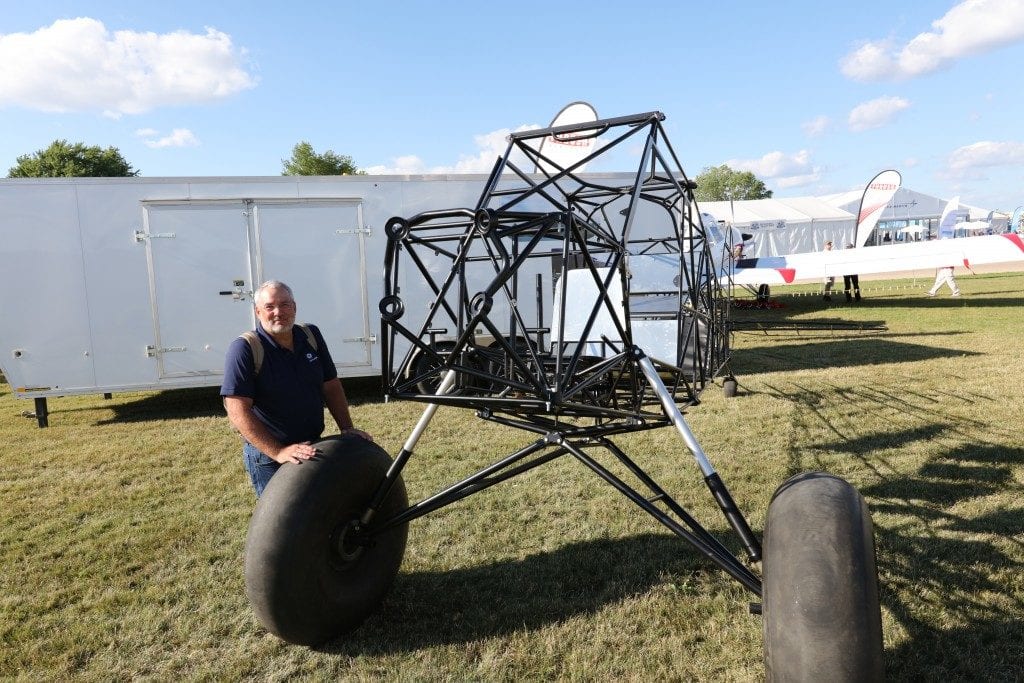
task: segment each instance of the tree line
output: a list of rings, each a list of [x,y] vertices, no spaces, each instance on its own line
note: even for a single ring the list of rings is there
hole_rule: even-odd
[[[74,177],[132,177],[141,175],[141,171],[132,167],[116,147],[88,146],[81,142],[72,144],[65,140],[55,140],[47,148],[16,157],[16,165],[9,169],[7,178]],[[301,141],[294,146],[291,157],[282,161],[282,175],[357,175],[365,173],[358,169],[350,156],[336,153],[331,150],[318,154],[309,142]]]
[[[72,144],[65,140],[56,140],[46,148],[17,157],[16,164],[8,170],[8,178],[68,177],[131,177],[141,175],[141,171],[132,167],[116,147],[88,146],[81,142]],[[707,167],[694,179],[697,185],[695,196],[698,201],[740,200],[770,198],[773,193],[750,171],[736,171],[724,164],[714,167]],[[361,175],[366,173],[357,167],[351,156],[335,153],[332,149],[319,154],[308,141],[302,141],[293,146],[291,157],[282,160],[282,175],[308,176],[313,175]]]

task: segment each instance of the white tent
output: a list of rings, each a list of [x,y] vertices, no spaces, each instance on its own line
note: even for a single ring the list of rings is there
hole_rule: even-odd
[[[896,222],[905,222],[912,225],[896,230],[902,233],[912,233],[919,238],[922,231],[920,227],[914,228],[913,222],[929,222],[936,225],[949,199],[931,196],[905,187],[900,187],[879,218],[879,223]],[[997,233],[1005,230],[1009,220],[1008,214],[973,206],[960,202],[958,210],[964,221],[985,222],[985,226],[978,226],[979,231],[986,232],[990,230]],[[847,192],[819,197],[822,201],[855,214],[858,210],[863,190],[853,190]]]
[[[753,244],[748,244],[745,255],[749,257],[763,257],[821,250],[825,242],[832,240],[838,250],[854,240],[856,218],[852,213],[812,197],[793,198],[749,200],[731,202],[725,201],[700,203],[701,210],[712,214],[720,221],[724,221],[744,232],[752,235]]]
[[[936,219],[941,215],[948,200],[924,194],[905,187],[900,187],[889,202],[879,218],[880,223],[891,221],[908,221]],[[861,199],[863,195],[863,188],[837,194],[821,196],[819,199],[832,206],[843,209],[855,215],[859,211]]]
[[[755,200],[700,202],[701,211],[706,212],[752,236],[753,244],[748,244],[745,254],[749,257],[785,255],[822,250],[825,241],[833,241],[835,249],[841,249],[854,240],[856,228],[856,215],[864,192],[863,188],[841,193],[812,197],[778,198]],[[948,200],[900,187],[879,218],[879,224],[891,223],[886,229],[896,239],[920,239],[927,224],[936,225]],[[971,221],[988,220],[988,210],[961,204],[964,219]],[[995,211],[988,228],[998,233],[1004,229],[1010,218]]]

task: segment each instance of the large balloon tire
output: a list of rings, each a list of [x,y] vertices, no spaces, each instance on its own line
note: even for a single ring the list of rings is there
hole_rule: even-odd
[[[763,564],[763,622],[765,667],[768,681],[876,681],[884,679],[883,640],[872,522],[866,503],[855,487],[838,477],[817,471],[794,476],[778,487],[769,506],[764,535]]]
[[[316,444],[320,454],[301,464],[285,464],[274,475],[258,501],[249,526],[245,552],[245,580],[247,597],[260,624],[282,639],[295,644],[317,645],[353,630],[378,608],[398,573],[406,545],[407,525],[400,525],[373,537],[368,545],[351,544],[351,524],[363,513],[392,461],[379,446],[356,435],[328,438]],[[376,517],[383,519],[408,507],[405,486],[399,477]]]

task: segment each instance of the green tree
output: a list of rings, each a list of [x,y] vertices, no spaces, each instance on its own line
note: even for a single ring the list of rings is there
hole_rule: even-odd
[[[140,171],[132,168],[116,147],[102,148],[98,146],[87,146],[83,143],[70,144],[65,140],[56,140],[45,149],[17,157],[15,166],[9,169],[8,178],[53,177],[126,177],[139,175]]]
[[[331,149],[321,154],[316,153],[310,143],[305,140],[295,145],[290,159],[282,160],[283,166],[282,175],[302,175],[306,176],[319,175],[361,175],[365,173],[357,169],[351,157],[347,155],[337,155]]]
[[[723,164],[716,167],[706,167],[695,179],[697,186],[695,193],[696,201],[717,201],[763,199],[772,197],[772,191],[768,190],[764,183],[749,171],[741,172],[732,169],[727,165]]]

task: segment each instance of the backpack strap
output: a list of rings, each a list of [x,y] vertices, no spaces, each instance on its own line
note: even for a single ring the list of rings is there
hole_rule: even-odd
[[[257,333],[253,331],[245,331],[239,338],[245,339],[251,349],[253,360],[254,375],[258,375],[262,366],[264,355],[264,351],[262,343],[258,337]]]
[[[239,338],[245,339],[251,349],[253,360],[254,375],[258,375],[262,367],[264,356],[264,349],[261,341],[255,331],[245,331]],[[308,324],[296,324],[305,334],[309,344],[314,351],[318,351],[318,343],[314,334]]]
[[[302,329],[305,334],[309,344],[314,351],[318,351],[318,343],[314,334],[310,328],[308,323],[301,323],[296,325]]]

